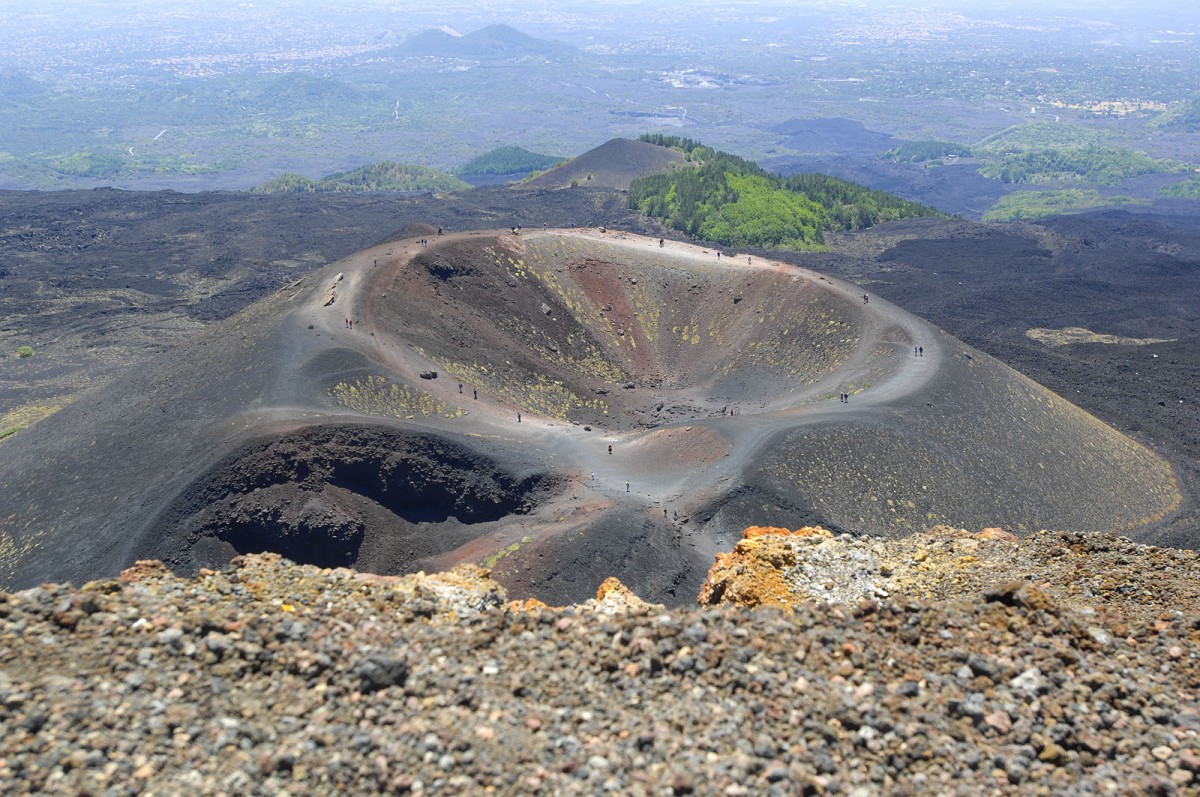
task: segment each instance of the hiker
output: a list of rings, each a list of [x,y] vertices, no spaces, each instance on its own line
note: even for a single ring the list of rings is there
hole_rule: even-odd
[[[593,482],[595,481],[596,475],[594,471],[592,471],[591,474],[591,481]]]
[[[521,413],[519,412],[517,412],[517,420],[519,424],[521,421]]]
[[[663,509],[663,514],[665,520],[668,516],[667,508],[665,506]]]
[[[918,350],[919,354],[917,355],[923,357],[923,347],[919,347]]]
[[[478,395],[477,390],[476,388],[473,388],[473,397],[476,401],[478,399]]]
[[[869,302],[869,298],[868,296],[865,292],[863,295],[863,300],[864,304],[870,303]]]
[[[717,250],[716,254],[716,258],[719,260],[721,256],[721,252]]]
[[[463,384],[459,382],[458,389],[459,394],[463,394]]]
[[[914,346],[914,356],[919,356],[918,351],[919,353],[919,351],[918,347]]]
[[[609,444],[607,448],[608,448],[608,454],[611,455],[613,450],[611,444]]]
[[[658,243],[660,248],[664,248],[665,244],[665,239],[661,238],[660,238]]]
[[[626,484],[626,489],[627,493],[630,492],[630,483],[627,479]]]
[[[752,257],[750,256],[748,256],[747,261],[748,265],[752,264]]]
[[[440,237],[443,233],[443,228],[441,227],[439,227],[437,231],[437,233]]]

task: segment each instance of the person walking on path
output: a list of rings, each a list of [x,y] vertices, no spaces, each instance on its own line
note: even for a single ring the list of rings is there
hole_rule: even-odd
[[[863,296],[863,300],[864,304],[870,303],[869,302],[869,298],[868,294],[864,293]]]
[[[476,388],[473,388],[473,397],[476,401],[478,398],[478,393]]]
[[[627,493],[630,492],[630,483],[627,479],[626,484],[626,489]]]
[[[519,412],[517,412],[517,419],[518,423],[521,423],[521,413]]]
[[[608,453],[611,457],[613,450],[612,446],[610,443],[608,446]]]

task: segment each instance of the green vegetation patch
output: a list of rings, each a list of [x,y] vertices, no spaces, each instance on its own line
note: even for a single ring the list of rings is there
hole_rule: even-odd
[[[1200,132],[1200,97],[1176,105],[1163,112],[1160,116],[1152,121],[1151,125],[1161,129],[1191,133]]]
[[[20,431],[54,413],[69,403],[70,399],[59,399],[58,401],[44,404],[29,404],[20,406],[0,416],[0,440],[7,439]]]
[[[34,352],[33,347],[26,345],[18,348],[17,352],[17,356],[22,359],[29,358],[33,356]]]
[[[1160,194],[1166,197],[1200,200],[1200,175],[1194,175],[1181,182],[1166,186],[1160,189]]]
[[[332,174],[315,181],[298,174],[290,173],[278,176],[252,190],[256,193],[356,192],[388,191],[419,192],[434,191],[457,191],[470,189],[471,185],[443,171],[420,166],[401,164],[389,161],[381,161],[358,169]]]
[[[528,173],[547,169],[564,162],[565,158],[535,153],[517,146],[505,146],[493,150],[474,158],[456,169],[454,173],[459,175],[470,174],[479,175],[486,174],[509,174]]]
[[[987,222],[1008,222],[1033,219],[1099,207],[1149,203],[1126,196],[1105,196],[1093,189],[1064,189],[1046,191],[1019,191],[1011,193],[1002,198],[984,214],[983,220]]]
[[[1032,150],[1004,155],[979,169],[980,175],[1012,184],[1075,184],[1084,183],[1097,186],[1113,186],[1125,179],[1144,174],[1169,172],[1179,169],[1177,165],[1154,159],[1142,153],[1122,148],[1088,147],[1073,149],[1056,148]]]
[[[924,140],[907,142],[884,153],[881,157],[897,162],[906,163],[918,163],[941,159],[950,156],[970,157],[972,153],[971,147],[955,143],[935,140]]]
[[[119,157],[111,153],[88,151],[81,151],[53,159],[49,164],[52,169],[62,174],[79,177],[96,178],[107,178],[120,175],[125,169],[125,162]]]
[[[884,221],[917,216],[943,216],[935,209],[826,175],[805,174],[784,178],[732,154],[717,151],[685,138],[654,134],[641,136],[642,141],[683,151],[687,160],[698,164],[697,168],[662,172],[632,181],[629,191],[629,206],[646,215],[664,220],[672,228],[728,246],[753,246],[810,249],[823,247],[825,231],[863,229]]]
[[[1066,148],[1071,149],[1102,146],[1111,142],[1112,136],[1107,132],[1070,124],[1051,122],[1034,122],[1009,127],[982,140],[974,149],[977,153],[981,150],[1000,154],[1036,149]]]

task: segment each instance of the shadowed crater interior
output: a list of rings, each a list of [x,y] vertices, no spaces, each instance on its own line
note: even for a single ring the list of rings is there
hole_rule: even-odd
[[[193,567],[224,563],[233,554],[271,550],[297,562],[326,566],[352,566],[384,572],[402,571],[421,558],[447,552],[479,536],[490,522],[528,512],[555,483],[555,479],[511,457],[502,463],[448,438],[378,426],[346,425],[305,427],[276,438],[250,442],[219,462],[180,496],[158,522],[163,537],[185,535],[185,560],[176,564]]]

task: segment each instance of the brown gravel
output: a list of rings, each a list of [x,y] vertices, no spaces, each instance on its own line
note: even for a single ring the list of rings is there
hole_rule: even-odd
[[[1020,580],[985,592],[970,587],[955,600],[869,599],[846,604],[803,603],[792,610],[722,608],[667,610],[633,604],[631,613],[604,616],[579,609],[519,611],[503,608],[504,592],[476,568],[437,576],[380,578],[294,565],[272,555],[241,557],[226,571],[182,580],[154,563],[80,589],[55,584],[0,597],[0,792],[93,794],[642,794],[1193,794],[1200,765],[1196,604],[1134,610],[1131,594],[1123,608],[1060,599],[1053,591]],[[1145,583],[1193,580],[1194,562],[1123,544],[1115,551]]]

